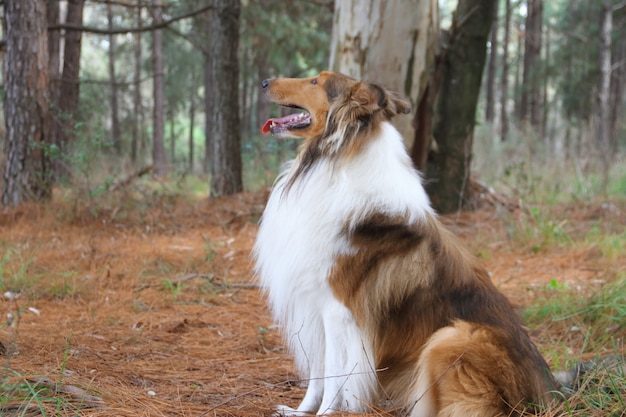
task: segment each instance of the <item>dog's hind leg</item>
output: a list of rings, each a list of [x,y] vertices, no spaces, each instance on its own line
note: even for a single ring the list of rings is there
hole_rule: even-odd
[[[508,415],[512,408],[503,397],[507,391],[516,390],[506,380],[515,380],[513,373],[515,368],[506,354],[499,346],[495,345],[489,331],[465,322],[457,322],[452,325],[438,330],[428,341],[420,357],[418,365],[418,375],[410,394],[411,399],[407,405],[408,413],[411,417],[491,417]]]

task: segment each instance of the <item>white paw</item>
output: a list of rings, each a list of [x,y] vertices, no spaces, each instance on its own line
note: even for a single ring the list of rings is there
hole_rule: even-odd
[[[283,405],[279,405],[277,406],[276,407],[276,411],[273,415],[273,417],[281,417],[302,416],[309,416],[312,414],[310,413],[296,410],[290,407]]]

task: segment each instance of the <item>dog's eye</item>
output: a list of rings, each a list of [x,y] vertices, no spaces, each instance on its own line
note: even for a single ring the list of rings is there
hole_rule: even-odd
[[[312,84],[316,85],[317,83],[318,85],[318,81],[316,78],[312,80],[311,83]]]

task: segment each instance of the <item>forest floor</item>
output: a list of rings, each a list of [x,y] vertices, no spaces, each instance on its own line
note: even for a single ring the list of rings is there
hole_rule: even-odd
[[[258,192],[211,200],[174,195],[157,197],[148,203],[131,195],[122,195],[106,208],[57,201],[45,206],[28,205],[0,213],[0,309],[0,398],[0,416],[70,415],[117,416],[270,416],[275,404],[297,405],[304,392],[251,272],[250,254],[267,193]],[[498,287],[518,306],[529,306],[549,288],[566,286],[586,298],[610,280],[625,279],[626,201],[586,201],[530,210],[523,208],[512,210],[487,203],[477,211],[442,217],[444,222],[483,260]],[[582,359],[584,338],[573,329],[564,329],[550,322],[531,331],[542,351],[553,352],[562,349]],[[613,251],[589,236],[617,236]],[[547,359],[557,367],[564,366],[562,357],[551,352]],[[615,335],[624,338],[625,326],[617,327]]]

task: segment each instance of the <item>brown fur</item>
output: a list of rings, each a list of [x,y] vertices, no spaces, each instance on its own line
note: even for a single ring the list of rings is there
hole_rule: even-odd
[[[546,364],[522,326],[521,320],[509,302],[493,285],[486,270],[435,217],[428,215],[426,221],[410,222],[408,218],[387,216],[382,213],[373,213],[356,225],[346,224],[343,234],[355,249],[355,255],[340,255],[328,280],[335,296],[351,310],[359,327],[365,331],[373,347],[382,395],[411,410],[412,393],[422,384],[428,388],[423,400],[431,405],[437,416],[506,416],[523,406],[550,400],[550,393],[556,386]],[[381,124],[395,115],[409,111],[409,104],[397,95],[375,85],[330,72],[323,72],[316,78],[271,80],[266,89],[267,96],[276,103],[304,108],[311,114],[312,121],[309,127],[290,132],[304,140],[296,164],[298,170],[292,181],[305,174],[320,157],[331,157],[340,160],[358,155],[369,140],[375,140]],[[338,133],[343,139],[338,145],[331,140]]]

